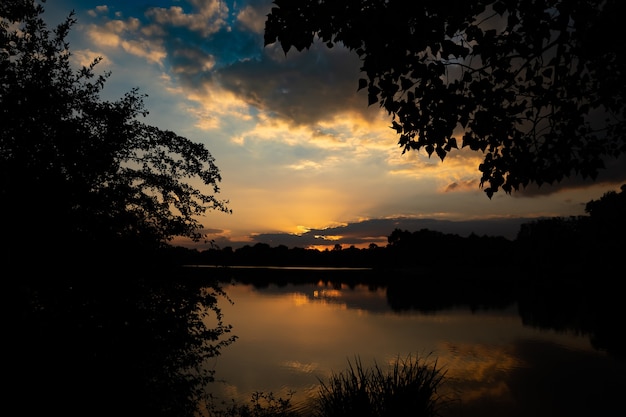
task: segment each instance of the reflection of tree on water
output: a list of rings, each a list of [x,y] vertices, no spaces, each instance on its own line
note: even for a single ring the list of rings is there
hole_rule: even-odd
[[[568,332],[588,336],[594,347],[617,357],[626,357],[626,347],[620,333],[622,324],[618,322],[623,315],[620,284],[612,278],[601,278],[583,275],[578,276],[556,277],[550,273],[529,278],[509,280],[497,279],[458,279],[442,277],[438,280],[428,279],[410,279],[393,281],[387,288],[387,296],[389,304],[394,311],[416,310],[424,313],[432,313],[453,307],[470,309],[472,311],[490,309],[501,309],[517,304],[519,313],[524,325],[563,332]]]
[[[395,311],[414,310],[426,313],[438,311],[454,307],[466,307],[473,311],[487,309],[503,309],[512,305],[515,301],[515,288],[512,282],[502,278],[494,279],[477,279],[466,277],[440,276],[436,280],[432,274],[415,274],[405,273],[405,276],[392,280],[387,287],[387,297],[390,307]]]
[[[112,415],[193,416],[206,386],[214,377],[203,365],[206,359],[215,356],[235,338],[228,335],[230,328],[222,322],[217,302],[222,296],[221,290],[178,270],[164,271],[148,270],[118,277],[111,271],[107,278],[96,282],[75,281],[67,275],[63,281],[42,282],[46,277],[41,275],[20,286],[23,296],[31,301],[29,305],[22,304],[15,334],[8,336],[6,344],[15,349],[10,357],[17,366],[10,392],[19,414],[38,415],[53,412],[68,416],[80,415],[99,416]]]
[[[592,345],[597,349],[605,351],[614,356],[626,358],[626,344],[622,336],[623,298],[619,283],[613,277],[579,276],[569,276],[566,278],[538,279],[528,285],[519,295],[519,312],[524,324],[534,327],[566,332],[572,332],[588,336]]]
[[[480,417],[505,415],[511,417],[601,416],[614,414],[613,410],[622,406],[621,394],[625,386],[626,363],[609,357],[599,352],[569,348],[559,343],[543,339],[522,339],[501,347],[471,344],[455,346],[460,364],[447,372],[444,389],[463,394],[461,399],[453,402],[446,416]],[[481,359],[468,364],[464,359],[468,355]]]

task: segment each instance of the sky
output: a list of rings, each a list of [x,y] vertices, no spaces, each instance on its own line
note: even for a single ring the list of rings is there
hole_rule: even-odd
[[[451,153],[443,162],[422,152],[402,152],[389,115],[376,105],[368,106],[366,92],[357,92],[360,63],[356,55],[338,45],[331,49],[320,43],[300,53],[292,49],[286,56],[279,44],[263,45],[264,23],[272,5],[271,0],[160,0],[46,0],[44,16],[50,27],[62,22],[73,9],[77,21],[68,38],[73,61],[77,68],[101,56],[96,72],[112,72],[101,98],[114,101],[136,86],[146,96],[145,105],[150,114],[142,121],[204,144],[215,159],[221,175],[219,199],[227,200],[232,213],[211,212],[199,219],[209,240],[219,247],[251,245],[261,242],[274,246],[331,248],[336,245],[366,247],[373,243],[383,247],[394,228],[415,231],[423,228],[466,236],[471,233],[515,238],[520,225],[541,217],[562,217],[584,215],[585,204],[626,183],[626,163],[617,160],[593,182],[572,179],[553,186],[531,187],[509,195],[500,191],[490,200],[479,186],[481,154],[466,149]],[[172,244],[203,250],[210,247],[209,243],[175,239]]]

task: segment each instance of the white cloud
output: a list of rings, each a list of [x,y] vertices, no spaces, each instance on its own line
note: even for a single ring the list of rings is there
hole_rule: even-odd
[[[149,9],[146,13],[146,17],[153,19],[157,23],[163,25],[169,25],[179,27],[183,27],[206,36],[216,32],[223,28],[226,24],[225,20],[228,14],[228,8],[222,1],[216,0],[195,0],[191,1],[198,13],[186,13],[182,7],[178,6],[173,6],[169,8],[163,8],[157,7]]]
[[[98,68],[103,69],[108,69],[110,66],[110,61],[105,54],[94,51],[90,49],[84,49],[80,50],[76,50],[72,52],[71,57],[73,65],[77,67],[89,67],[94,60],[98,58],[102,58],[99,64],[98,63]]]
[[[100,6],[96,6],[95,9],[91,9],[87,12],[90,16],[95,17],[99,14],[104,14],[108,13],[108,6],[104,5],[98,5]]]
[[[128,53],[145,59],[150,62],[161,64],[167,55],[162,46],[152,41],[139,39],[140,40],[126,40],[121,42],[121,47]]]
[[[101,26],[95,25],[90,25],[87,30],[88,37],[92,40],[95,45],[104,48],[120,48],[127,53],[143,58],[152,63],[162,64],[167,55],[161,41],[158,39],[136,36],[141,25],[138,19],[132,18],[125,20],[112,20]]]
[[[260,34],[264,33],[265,23],[266,16],[253,7],[247,6],[240,11],[237,16],[237,20],[247,29]]]

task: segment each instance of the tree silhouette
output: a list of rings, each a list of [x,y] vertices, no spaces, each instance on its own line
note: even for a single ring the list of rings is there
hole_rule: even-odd
[[[203,362],[234,341],[217,305],[217,297],[225,296],[216,281],[204,274],[172,265],[139,255],[160,255],[168,240],[178,235],[201,239],[197,216],[211,209],[227,211],[226,202],[216,199],[220,174],[209,151],[201,144],[138,121],[145,113],[141,96],[135,88],[113,103],[99,99],[108,74],[97,76],[93,70],[99,61],[75,71],[66,37],[75,21],[73,15],[50,31],[42,18],[43,6],[30,0],[2,1],[0,5],[0,224],[3,234],[2,269],[5,313],[3,343],[11,360],[5,377],[10,382],[6,407],[24,415],[107,416],[114,415],[195,416],[212,372]]]
[[[555,183],[570,175],[595,178],[608,158],[617,158],[626,151],[626,140],[624,135],[626,110],[625,89],[626,44],[621,41],[619,1],[543,0],[528,2],[520,0],[456,1],[423,1],[418,4],[399,0],[344,1],[318,0],[299,1],[276,0],[265,25],[265,45],[280,42],[286,55],[292,46],[301,51],[318,39],[330,47],[340,43],[360,56],[364,75],[357,88],[367,89],[369,104],[379,103],[392,117],[392,127],[399,135],[399,144],[403,152],[423,149],[430,155],[435,154],[443,160],[450,151],[459,148],[456,137],[463,137],[460,146],[484,153],[484,162],[480,164],[481,186],[490,198],[500,189],[508,193],[530,184]]]
[[[618,268],[617,266],[621,267],[623,253],[623,249],[626,245],[626,183],[620,187],[620,192],[612,191],[607,192],[599,200],[592,200],[587,203],[585,210],[589,215],[587,221],[582,224],[583,231],[585,240],[591,244],[597,260],[603,260],[604,268],[611,269],[614,274]]]
[[[612,278],[621,267],[623,248],[626,244],[626,220],[624,216],[626,209],[626,184],[623,184],[619,193],[611,190],[598,199],[587,202],[585,210],[588,216],[574,216],[567,218],[555,217],[534,220],[521,226],[516,238],[516,254],[524,260],[520,267],[548,271],[547,267],[552,266],[562,272],[567,271],[574,275],[589,275],[596,279],[605,278]],[[549,273],[553,272],[550,268]]]
[[[96,75],[94,69],[99,59],[77,70],[71,64],[72,55],[66,37],[75,21],[73,14],[53,30],[49,30],[42,17],[43,7],[32,2],[3,2],[0,18],[0,113],[2,120],[0,135],[0,218],[10,246],[16,248],[38,245],[41,253],[58,248],[71,253],[85,248],[102,250],[127,246],[157,247],[178,235],[197,240],[201,238],[198,216],[210,209],[228,211],[226,202],[216,199],[220,174],[212,156],[204,146],[170,132],[142,123],[139,118],[146,115],[141,94],[134,88],[117,101],[103,101],[100,95],[109,74]]]

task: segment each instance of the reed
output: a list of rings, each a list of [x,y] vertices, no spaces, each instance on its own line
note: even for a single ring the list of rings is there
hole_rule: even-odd
[[[436,360],[430,363],[423,359],[410,355],[405,358],[398,357],[388,368],[383,369],[375,362],[372,368],[365,368],[358,356],[352,362],[348,359],[348,367],[344,372],[332,374],[327,382],[320,380],[320,386],[314,409],[314,416],[319,417],[387,417],[417,416],[430,417],[439,416],[439,410],[443,400],[436,392],[446,374],[437,365]]]

